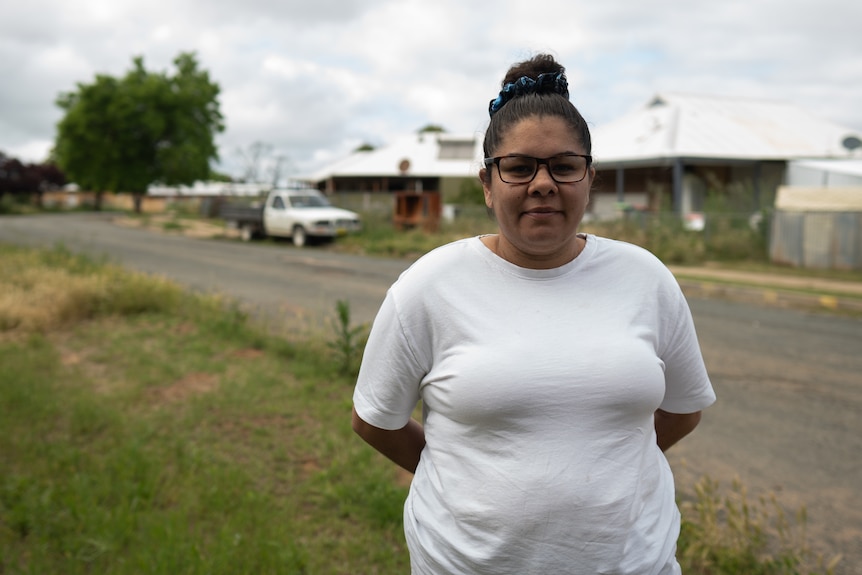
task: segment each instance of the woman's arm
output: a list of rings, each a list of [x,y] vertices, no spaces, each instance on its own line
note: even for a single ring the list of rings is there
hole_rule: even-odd
[[[676,414],[657,409],[654,416],[655,427],[657,438],[657,443],[661,450],[665,451],[684,437],[694,430],[701,420],[701,411],[685,414]]]
[[[366,442],[388,458],[409,472],[414,473],[418,465],[421,452],[425,445],[424,429],[420,423],[412,419],[403,428],[396,430],[386,430],[371,425],[361,419],[354,408],[352,414],[352,428]]]

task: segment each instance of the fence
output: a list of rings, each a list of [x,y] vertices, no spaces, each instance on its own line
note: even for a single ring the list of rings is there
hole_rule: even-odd
[[[770,257],[773,262],[808,268],[833,269],[862,269],[862,212],[814,212],[776,211],[774,215],[770,240]]]

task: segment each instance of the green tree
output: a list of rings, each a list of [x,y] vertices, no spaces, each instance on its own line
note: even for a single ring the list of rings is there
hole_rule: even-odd
[[[440,125],[433,124],[429,124],[416,131],[421,134],[426,133],[444,133],[447,131]]]
[[[175,74],[145,70],[142,56],[134,58],[132,69],[121,79],[99,74],[91,84],[78,83],[77,91],[60,94],[56,103],[66,113],[58,124],[54,153],[58,164],[68,177],[82,188],[96,191],[96,205],[99,210],[103,192],[129,192],[133,194],[136,211],[140,212],[141,200],[150,184],[160,182],[169,185],[190,184],[211,174],[210,162],[219,158],[213,137],[224,129],[218,101],[220,87],[210,80],[208,72],[200,69],[193,53],[182,53],[174,60]]]

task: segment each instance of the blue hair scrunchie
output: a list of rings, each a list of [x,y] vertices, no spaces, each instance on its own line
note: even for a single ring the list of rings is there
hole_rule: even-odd
[[[569,96],[567,79],[564,73],[542,73],[535,79],[526,76],[522,76],[514,82],[504,85],[498,96],[489,102],[489,116],[493,117],[493,115],[509,101],[515,97],[531,93],[556,93],[568,98]]]

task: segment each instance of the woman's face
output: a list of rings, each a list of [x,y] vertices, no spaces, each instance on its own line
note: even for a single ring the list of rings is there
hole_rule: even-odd
[[[582,181],[560,185],[550,177],[547,165],[540,165],[533,180],[525,184],[511,184],[501,181],[497,166],[492,165],[480,171],[486,204],[495,214],[500,233],[496,251],[502,257],[522,267],[541,269],[558,267],[572,260],[580,251],[583,242],[577,238],[577,230],[585,212],[595,171],[591,165]],[[521,155],[546,158],[568,153],[585,154],[585,150],[569,125],[561,118],[552,116],[542,117],[535,116],[523,120],[512,127],[504,137],[499,148],[493,152],[494,156]]]

